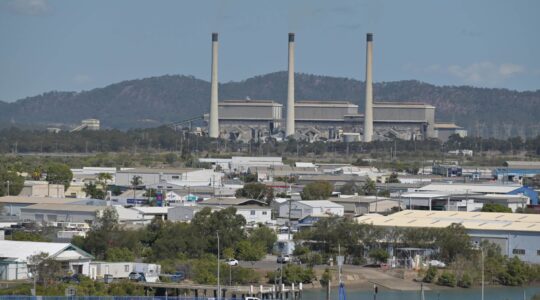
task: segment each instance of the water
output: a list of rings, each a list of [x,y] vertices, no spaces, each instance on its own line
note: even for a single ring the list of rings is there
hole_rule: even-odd
[[[536,293],[540,294],[540,287],[530,287],[524,288],[516,287],[499,287],[495,288],[485,288],[484,300],[523,300],[523,294],[525,290],[527,300],[530,300]],[[425,300],[481,300],[481,289],[468,289],[454,288],[452,289],[446,289],[435,291],[424,291]],[[379,289],[376,299],[379,300],[420,300],[420,291],[385,291]],[[347,290],[347,300],[369,300],[374,299],[372,291]],[[303,299],[316,300],[326,300],[326,292],[319,290],[305,290],[303,293]],[[338,299],[337,288],[332,290],[332,299]]]

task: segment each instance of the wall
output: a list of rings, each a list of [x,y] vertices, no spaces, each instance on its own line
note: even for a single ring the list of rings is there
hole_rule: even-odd
[[[271,209],[251,208],[243,209],[245,208],[237,207],[237,214],[242,216],[246,219],[247,223],[262,223],[264,224],[268,222],[271,222]]]
[[[94,221],[96,216],[96,212],[84,212],[70,211],[72,212],[49,210],[43,210],[23,208],[21,211],[21,220],[29,220],[39,222],[81,222]]]
[[[480,242],[487,239],[489,241],[494,242],[501,246],[502,254],[511,257],[517,256],[522,260],[529,263],[533,263],[537,264],[540,263],[540,256],[538,252],[540,249],[540,233],[528,232],[515,232],[493,231],[488,231],[470,230],[469,233],[471,236],[473,242]],[[513,249],[525,249],[525,255],[519,255],[513,254]]]

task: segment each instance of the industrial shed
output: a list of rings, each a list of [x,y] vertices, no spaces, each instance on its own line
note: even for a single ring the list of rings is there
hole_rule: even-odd
[[[445,228],[453,224],[460,224],[464,226],[474,244],[479,245],[482,241],[486,241],[494,243],[500,246],[502,254],[511,257],[517,256],[522,260],[527,262],[536,264],[540,263],[540,215],[534,214],[496,213],[468,212],[407,210],[387,216],[383,216],[378,214],[370,214],[355,218],[357,222],[387,228]]]

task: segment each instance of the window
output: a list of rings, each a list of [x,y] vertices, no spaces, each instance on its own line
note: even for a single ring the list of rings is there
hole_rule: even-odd
[[[264,211],[263,210],[262,215],[267,215],[267,213],[268,212]]]
[[[256,215],[255,210],[251,210],[250,213],[250,215],[255,215],[255,213]]]
[[[127,265],[124,265],[125,272],[130,272],[130,270],[129,265],[125,264]]]
[[[537,255],[540,256],[540,250],[537,250]]]
[[[513,252],[511,253],[518,255],[525,255],[525,250],[523,249],[513,249]]]
[[[172,179],[179,179],[179,176],[178,175],[174,175],[173,174]]]

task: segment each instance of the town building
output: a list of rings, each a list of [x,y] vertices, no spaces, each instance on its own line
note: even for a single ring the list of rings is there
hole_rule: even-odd
[[[312,215],[320,215],[325,214],[333,216],[344,216],[344,209],[343,205],[339,204],[326,200],[303,200],[295,201],[291,200],[283,203],[279,206],[279,218],[289,218],[296,220],[301,219],[307,216]]]
[[[358,223],[371,225],[390,229],[395,228],[416,228],[420,229],[429,228],[445,228],[453,224],[460,224],[465,228],[470,236],[473,243],[478,246],[484,241],[496,244],[500,246],[502,254],[511,257],[517,256],[523,261],[536,264],[540,263],[540,215],[532,214],[497,213],[466,212],[446,211],[430,211],[407,210],[386,216],[378,214],[369,214],[355,218]]]

